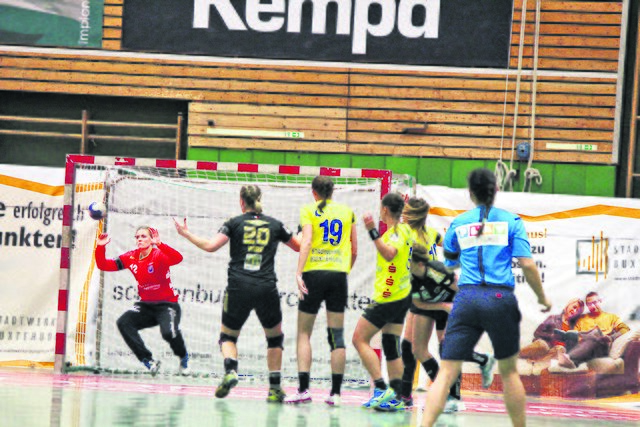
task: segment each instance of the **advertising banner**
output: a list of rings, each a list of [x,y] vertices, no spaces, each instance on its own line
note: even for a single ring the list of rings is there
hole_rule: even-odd
[[[45,0],[0,0],[0,44],[12,44],[30,46],[40,45],[62,47],[102,47],[102,33],[104,0],[59,0],[54,2]]]
[[[63,185],[50,185],[52,181],[62,183],[62,171],[43,168],[14,168],[2,166],[0,170],[0,291],[3,297],[0,301],[0,361],[23,360],[38,362],[52,362],[55,337],[57,310],[57,284],[59,280],[59,271]],[[42,178],[47,172],[58,179],[45,179],[45,183],[25,179],[28,171],[34,176],[39,172]]]
[[[60,258],[62,242],[62,212],[64,189],[64,169],[55,168],[0,165],[0,292],[3,296],[0,302],[0,364],[21,365],[53,365],[58,309],[58,292],[60,284]],[[74,244],[94,240],[98,223],[90,219],[85,211],[87,203],[80,203],[82,199],[91,197],[91,192],[80,189],[78,201],[74,208]],[[74,256],[73,263],[86,270],[94,264],[93,251]],[[71,310],[69,324],[77,324],[77,310]]]
[[[123,26],[123,47],[132,50],[235,57],[321,61],[503,68],[507,66],[512,12],[512,0],[272,0],[267,2],[255,0],[194,0],[179,2],[168,0],[147,1],[143,0],[127,0],[124,5]]]

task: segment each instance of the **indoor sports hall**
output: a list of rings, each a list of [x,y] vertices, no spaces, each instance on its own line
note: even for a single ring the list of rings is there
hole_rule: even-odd
[[[0,426],[40,427],[181,426],[427,426],[433,403],[445,399],[445,409],[433,426],[512,426],[513,377],[516,372],[526,395],[527,426],[640,426],[640,161],[640,0],[153,0],[0,0]],[[473,285],[501,286],[493,295],[513,310],[484,314],[480,338],[473,349],[460,330],[446,325],[484,297],[456,305]],[[438,389],[458,348],[474,352],[461,363],[461,375],[446,397]],[[508,341],[511,356],[494,361]],[[490,340],[488,329],[508,331]],[[470,178],[484,176],[484,188]]]

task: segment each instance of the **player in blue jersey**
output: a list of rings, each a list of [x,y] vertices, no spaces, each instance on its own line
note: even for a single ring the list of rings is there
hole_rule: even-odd
[[[551,309],[551,304],[545,294],[538,269],[531,256],[531,250],[524,225],[519,216],[493,206],[497,187],[495,175],[487,169],[481,168],[471,172],[468,179],[471,200],[476,204],[475,208],[460,215],[454,219],[445,236],[443,248],[448,268],[460,265],[461,271],[458,281],[459,292],[455,296],[448,322],[443,343],[441,368],[434,383],[430,389],[422,421],[422,426],[433,426],[439,414],[443,411],[449,390],[460,374],[463,361],[469,358],[482,333],[487,332],[491,341],[503,383],[505,404],[513,425],[519,427],[525,425],[525,391],[515,365],[519,352],[521,315],[514,292],[515,282],[511,268],[512,258],[517,258],[527,282],[536,295],[544,313]]]

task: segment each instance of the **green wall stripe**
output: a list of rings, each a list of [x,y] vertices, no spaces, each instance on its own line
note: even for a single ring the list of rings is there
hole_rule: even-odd
[[[477,167],[485,167],[495,171],[496,160],[476,160],[436,158],[402,157],[375,155],[354,155],[339,153],[284,152],[264,150],[238,150],[207,148],[188,148],[187,159],[196,160],[276,164],[286,164],[307,166],[347,167],[360,168],[389,169],[396,173],[413,175],[418,183],[424,185],[441,185],[456,188],[465,188],[468,174]],[[593,165],[546,163],[533,163],[531,167],[538,170],[542,177],[541,187],[534,183],[530,192],[535,193],[585,195],[608,197],[615,197],[616,167],[609,165]],[[522,191],[527,163],[515,161],[512,168],[517,170],[519,175],[513,186],[513,191]],[[505,161],[508,168],[510,162]]]

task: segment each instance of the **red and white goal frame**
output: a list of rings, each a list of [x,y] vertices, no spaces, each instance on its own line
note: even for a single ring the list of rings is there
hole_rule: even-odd
[[[60,277],[59,284],[57,325],[55,345],[55,358],[54,369],[57,374],[63,372],[67,338],[67,319],[69,298],[71,248],[74,211],[74,202],[73,198],[75,181],[76,165],[81,164],[101,166],[134,166],[174,169],[186,169],[206,171],[286,175],[326,176],[346,178],[363,178],[380,180],[380,198],[384,197],[391,190],[392,182],[392,172],[388,170],[361,168],[339,168],[312,166],[282,165],[249,163],[237,163],[206,161],[138,158],[82,155],[71,154],[66,156],[63,209],[61,255],[60,260]],[[380,221],[381,232],[386,226]]]

